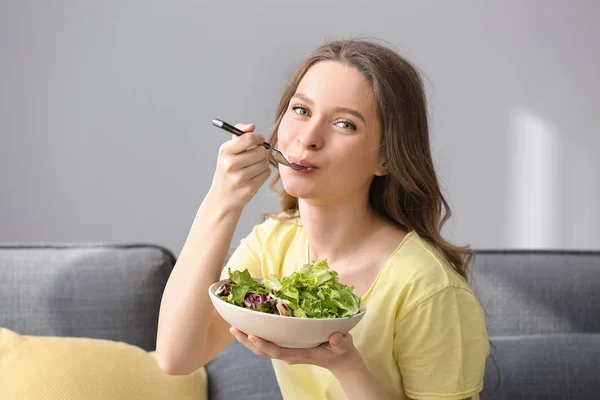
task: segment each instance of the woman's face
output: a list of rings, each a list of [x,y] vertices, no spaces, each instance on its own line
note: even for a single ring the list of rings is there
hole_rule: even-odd
[[[312,167],[304,171],[296,171],[284,166],[279,166],[283,186],[286,192],[300,199],[323,202],[329,202],[348,198],[350,196],[365,196],[368,190],[374,175],[384,175],[380,149],[381,127],[374,102],[371,98],[371,85],[357,69],[335,61],[324,61],[313,65],[302,79],[286,110],[278,130],[278,140],[279,148],[289,161]]]

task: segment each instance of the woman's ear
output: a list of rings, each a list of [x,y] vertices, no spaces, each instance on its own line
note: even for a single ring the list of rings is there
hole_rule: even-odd
[[[388,165],[385,160],[382,160],[377,167],[374,174],[377,176],[383,176],[387,175],[388,171],[387,165],[388,167]]]

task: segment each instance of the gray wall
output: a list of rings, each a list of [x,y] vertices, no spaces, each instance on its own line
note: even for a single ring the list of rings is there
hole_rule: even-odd
[[[154,241],[179,252],[195,212],[211,182],[218,147],[229,135],[210,126],[214,116],[233,122],[255,122],[261,132],[269,131],[278,99],[287,78],[304,53],[328,39],[365,35],[383,38],[416,63],[425,74],[430,97],[435,161],[455,215],[444,232],[454,241],[480,247],[507,248],[600,248],[599,178],[600,126],[600,26],[598,1],[406,1],[366,2],[341,0],[317,1],[65,1],[1,0],[0,5],[0,242]],[[246,209],[235,237],[236,243],[264,213],[277,209],[277,199],[265,187]]]

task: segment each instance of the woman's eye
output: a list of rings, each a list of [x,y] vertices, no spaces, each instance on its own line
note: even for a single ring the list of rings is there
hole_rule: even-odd
[[[308,110],[304,107],[299,105],[297,105],[292,107],[292,109],[299,115],[304,116],[308,116],[309,114]]]
[[[353,124],[351,122],[342,120],[337,122],[337,125],[344,129],[349,129],[355,131],[357,130],[357,127]]]

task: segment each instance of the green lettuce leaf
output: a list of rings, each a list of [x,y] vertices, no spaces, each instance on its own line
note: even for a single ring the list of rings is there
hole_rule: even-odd
[[[258,283],[252,278],[248,270],[240,271],[238,270],[232,271],[229,267],[228,272],[229,276],[229,280],[238,285],[243,286],[247,286],[254,289],[258,287]]]
[[[262,283],[265,287],[274,291],[279,291],[282,289],[282,285],[280,280],[278,276],[274,274],[270,274],[262,279]]]
[[[245,298],[246,294],[250,291],[250,287],[246,286],[233,286],[232,284],[231,291],[231,292],[227,298],[228,302],[229,302],[236,305],[241,306]]]
[[[337,272],[329,269],[326,258],[313,263],[303,265],[299,270],[287,276],[281,278],[273,274],[264,277],[260,284],[252,279],[248,270],[240,271],[228,271],[231,283],[231,293],[222,299],[241,307],[248,292],[268,295],[271,291],[274,297],[260,304],[256,311],[270,313],[277,313],[274,301],[278,299],[285,300],[294,317],[307,318],[334,318],[349,317],[359,313],[362,307],[362,300],[353,293],[354,287],[345,285],[339,282]]]

